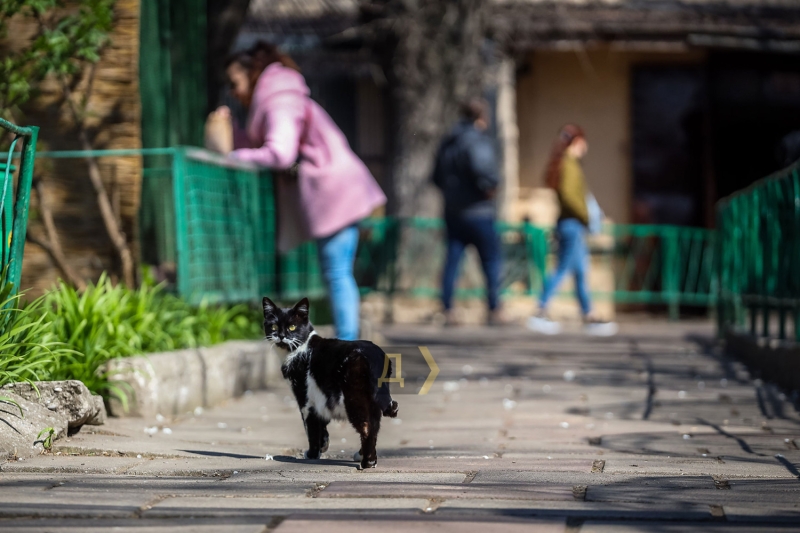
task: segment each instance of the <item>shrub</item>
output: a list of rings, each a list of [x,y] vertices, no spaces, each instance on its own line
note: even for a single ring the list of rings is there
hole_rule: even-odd
[[[133,290],[114,284],[105,276],[82,292],[63,283],[25,307],[19,308],[19,296],[10,296],[10,287],[6,286],[5,299],[0,292],[1,313],[5,323],[0,334],[0,385],[12,381],[25,381],[79,379],[92,391],[107,396],[112,393],[123,397],[123,392],[114,389],[100,369],[110,359],[148,353],[211,345],[232,339],[255,339],[260,337],[260,318],[257,311],[245,305],[219,306],[203,304],[195,308],[159,287],[149,285]]]
[[[43,311],[43,299],[41,298],[22,308],[20,304],[20,294],[13,294],[13,284],[0,281],[0,387],[8,383],[17,382],[31,382],[49,379],[52,367],[59,361],[74,354],[52,331],[46,315]]]

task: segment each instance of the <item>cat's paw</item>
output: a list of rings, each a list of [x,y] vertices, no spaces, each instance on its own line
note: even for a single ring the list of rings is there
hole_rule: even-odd
[[[366,460],[362,460],[359,465],[358,468],[359,470],[363,470],[372,468],[376,468],[377,464],[377,460],[373,461]]]
[[[304,459],[309,460],[319,460],[321,455],[319,451],[315,452],[313,452],[310,450],[306,450],[303,455]]]
[[[319,452],[323,453],[327,452],[329,448],[329,437],[325,437],[323,441],[322,440],[322,445]]]
[[[360,463],[362,459],[362,457],[360,451],[359,452],[355,452],[353,456],[353,461],[356,462]]]
[[[393,418],[397,417],[399,409],[398,402],[393,400],[389,406],[383,411],[383,416]]]

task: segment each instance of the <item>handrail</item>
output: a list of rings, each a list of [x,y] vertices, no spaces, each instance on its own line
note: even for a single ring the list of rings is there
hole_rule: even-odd
[[[34,136],[38,130],[38,128],[29,127],[25,127],[19,126],[0,118],[0,129],[4,129],[16,135],[25,137],[30,138]]]
[[[16,193],[10,179],[10,172],[15,169],[10,165],[11,156],[5,164],[2,195],[3,199],[0,203],[0,217],[2,221],[2,267],[7,270],[7,279],[18,291],[21,275],[31,189],[39,128],[34,126],[26,127],[18,126],[0,118],[0,130],[5,130],[16,136],[8,152],[10,156],[16,155],[14,151],[17,141],[21,138],[23,142],[19,156],[21,160],[18,170]],[[10,196],[14,196],[13,207],[10,201]]]
[[[70,159],[75,158],[123,157],[144,156],[173,155],[176,152],[177,148],[168,147],[164,148],[117,149],[77,150],[47,151],[36,152],[36,158]],[[16,154],[15,157],[20,157]]]

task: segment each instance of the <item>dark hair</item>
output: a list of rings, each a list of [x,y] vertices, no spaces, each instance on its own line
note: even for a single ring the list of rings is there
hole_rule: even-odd
[[[460,104],[460,114],[462,118],[470,122],[474,122],[478,120],[482,120],[488,122],[489,118],[488,103],[482,98],[472,98],[465,101]]]
[[[292,60],[290,56],[280,51],[278,47],[265,41],[259,41],[248,50],[232,54],[225,60],[225,67],[226,71],[232,64],[238,64],[248,72],[251,95],[260,76],[266,67],[276,62],[281,64],[285,67],[300,72],[298,65]]]
[[[249,52],[250,51],[242,51],[237,53],[232,54],[227,57],[224,64],[225,69],[227,69],[232,65],[236,63],[244,68],[249,71],[252,67],[253,63],[253,59]]]
[[[259,75],[268,66],[273,63],[278,62],[284,66],[300,72],[300,68],[289,55],[281,51],[277,46],[262,40],[261,40],[245,51],[240,51],[230,55],[225,62],[226,69],[236,62],[249,70],[257,70]]]
[[[547,186],[554,189],[558,189],[560,182],[560,177],[561,165],[564,154],[571,144],[578,139],[585,139],[585,134],[582,128],[574,124],[567,124],[560,129],[558,136],[551,149],[550,159],[546,168],[545,181]]]
[[[266,41],[260,40],[248,50],[248,54],[253,58],[254,68],[262,70],[272,64],[277,62],[282,64],[283,66],[300,72],[300,68],[289,55],[283,52],[275,45]]]

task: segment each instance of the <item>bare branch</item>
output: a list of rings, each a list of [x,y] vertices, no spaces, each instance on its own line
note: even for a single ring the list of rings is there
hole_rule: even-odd
[[[47,253],[54,264],[60,271],[66,280],[81,291],[86,289],[86,282],[72,269],[67,260],[60,242],[54,221],[43,181],[40,179],[36,179],[33,184],[33,190],[36,192],[40,211],[47,236],[47,240],[38,237],[32,233],[29,228],[25,239],[39,246]]]
[[[95,190],[98,205],[102,219],[109,237],[119,256],[122,268],[122,279],[128,287],[135,287],[135,266],[133,256],[125,234],[122,229],[113,208],[111,200],[102,178],[97,159],[93,157],[86,157],[86,161],[90,180]],[[61,83],[65,99],[70,109],[78,129],[78,136],[82,149],[88,151],[94,149],[87,134],[83,118],[84,113],[76,104],[66,78],[62,76]]]

